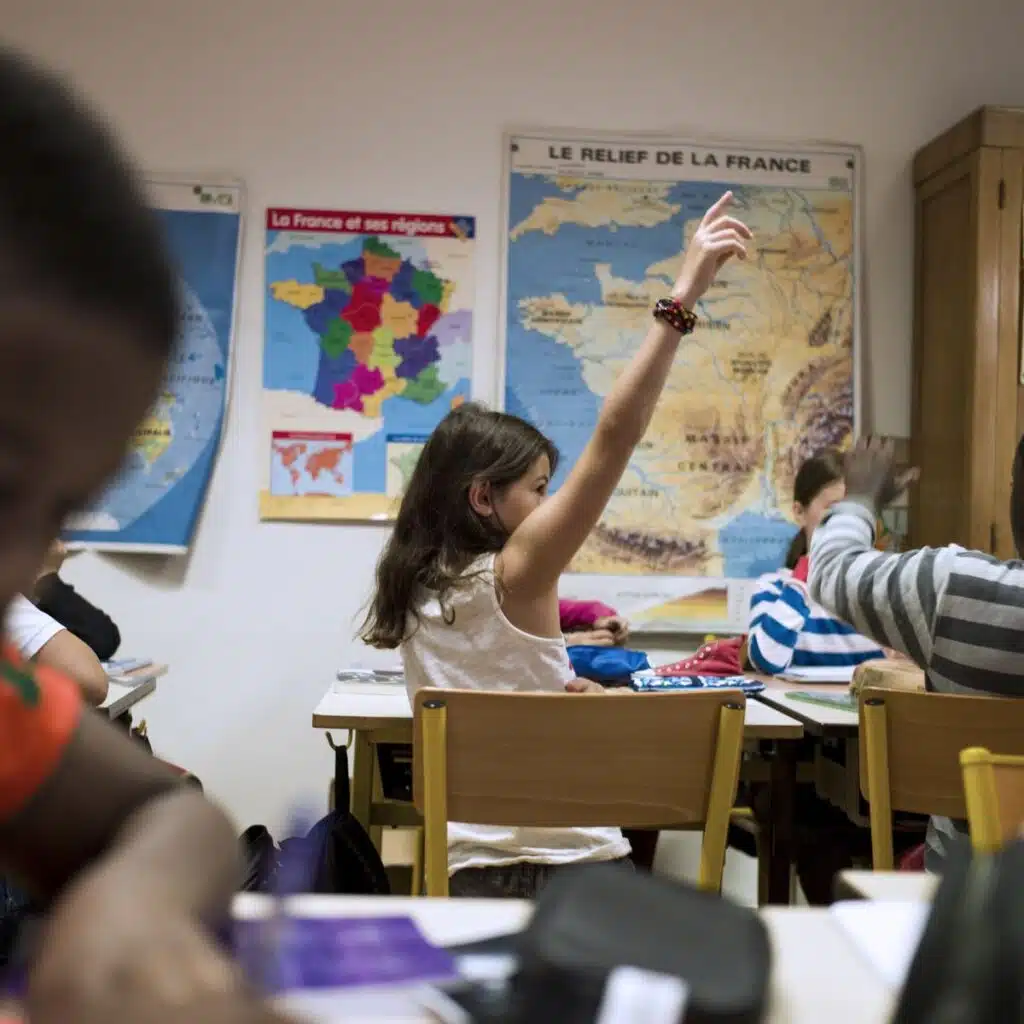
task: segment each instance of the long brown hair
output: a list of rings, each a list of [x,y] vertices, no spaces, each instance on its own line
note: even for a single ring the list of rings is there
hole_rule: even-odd
[[[794,482],[794,501],[805,508],[828,486],[843,479],[843,457],[838,451],[827,449],[809,458],[801,465]],[[786,568],[792,570],[800,559],[808,553],[808,537],[804,528],[800,528],[793,538],[786,555],[785,564]]]
[[[468,402],[446,415],[424,446],[412,474],[391,535],[377,566],[375,592],[360,633],[364,643],[377,648],[396,648],[408,637],[410,613],[415,618],[417,594],[422,590],[434,591],[442,598],[476,557],[502,548],[508,537],[499,524],[476,513],[469,502],[470,486],[476,481],[487,482],[498,491],[525,476],[540,456],[547,455],[553,475],[558,461],[558,449],[538,430],[523,419]]]

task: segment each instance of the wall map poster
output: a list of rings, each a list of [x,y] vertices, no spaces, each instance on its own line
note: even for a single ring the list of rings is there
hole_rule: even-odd
[[[267,212],[265,261],[266,275],[263,401],[265,483],[260,496],[261,518],[272,520],[390,520],[426,438],[444,415],[469,397],[473,316],[475,223],[471,217],[310,210],[278,208]]]
[[[158,400],[132,437],[125,463],[119,475],[88,511],[71,521],[65,537],[71,547],[125,552],[186,553],[191,542],[214,469],[227,407],[242,220],[242,186],[237,182],[212,183],[208,180],[149,177],[145,182],[181,279],[181,315],[179,335]]]
[[[745,627],[745,597],[752,579],[779,566],[795,528],[790,519],[794,473],[805,458],[826,446],[844,446],[855,430],[859,399],[859,272],[858,188],[861,154],[855,147],[749,145],[669,139],[524,132],[506,138],[504,311],[505,407],[533,422],[553,438],[565,458],[554,483],[562,481],[594,429],[602,399],[639,344],[648,326],[652,304],[668,292],[680,265],[681,252],[704,212],[727,188],[735,193],[734,211],[755,233],[747,262],[732,261],[696,309],[701,321],[694,336],[684,342],[654,419],[598,526],[563,582],[563,593],[605,599],[646,629],[691,631]]]

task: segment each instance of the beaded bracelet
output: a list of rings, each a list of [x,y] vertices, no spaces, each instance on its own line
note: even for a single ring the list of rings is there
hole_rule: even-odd
[[[682,335],[687,335],[693,332],[697,323],[697,317],[695,313],[683,306],[681,302],[673,298],[660,299],[654,307],[653,314],[654,318],[665,323]]]

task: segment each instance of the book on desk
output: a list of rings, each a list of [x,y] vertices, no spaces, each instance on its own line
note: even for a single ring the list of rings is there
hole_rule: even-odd
[[[133,658],[125,658],[112,660],[102,663],[109,682],[128,687],[135,687],[154,680],[158,677],[157,667],[151,659]]]

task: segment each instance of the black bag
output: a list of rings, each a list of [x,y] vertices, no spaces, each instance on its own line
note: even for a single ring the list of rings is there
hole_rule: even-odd
[[[359,895],[390,895],[390,884],[381,858],[363,827],[349,812],[349,782],[346,747],[335,747],[336,768],[335,777],[335,809],[315,824],[306,835],[285,839],[278,851],[270,834],[264,826],[251,826],[241,837],[244,865],[243,891],[270,892],[276,888],[282,858],[287,858],[291,869],[287,887],[290,892]]]
[[[279,851],[266,826],[255,825],[248,828],[241,836],[240,843],[242,848],[243,874],[240,891],[247,892],[271,892],[278,864]]]
[[[519,967],[510,988],[513,1013],[506,1019],[517,1024],[588,1024],[598,1019],[704,1024],[753,1024],[762,1020],[767,1001],[771,949],[765,927],[755,912],[684,884],[610,865],[591,865],[556,873],[542,892],[534,916],[518,943]]]
[[[995,855],[974,854],[965,836],[949,849],[942,877],[923,936],[912,963],[892,1024],[923,1024],[940,1021],[944,1024],[1013,1024],[1024,1019],[1024,846],[1019,840]]]
[[[765,926],[755,912],[674,881],[608,864],[573,867],[555,873],[541,893],[533,919],[522,933],[451,950],[452,954],[505,954],[511,961],[508,980],[455,985],[448,995],[479,1024],[591,1024],[595,1021],[643,1021],[648,1024],[749,1024],[762,1021],[766,1008],[770,967],[770,946]]]
[[[319,854],[315,859],[318,868],[312,881],[312,892],[359,895],[390,895],[390,884],[381,858],[361,823],[350,814],[350,793],[347,751],[345,745],[334,746],[335,760],[335,809],[317,824],[306,837],[306,841],[316,844]]]

